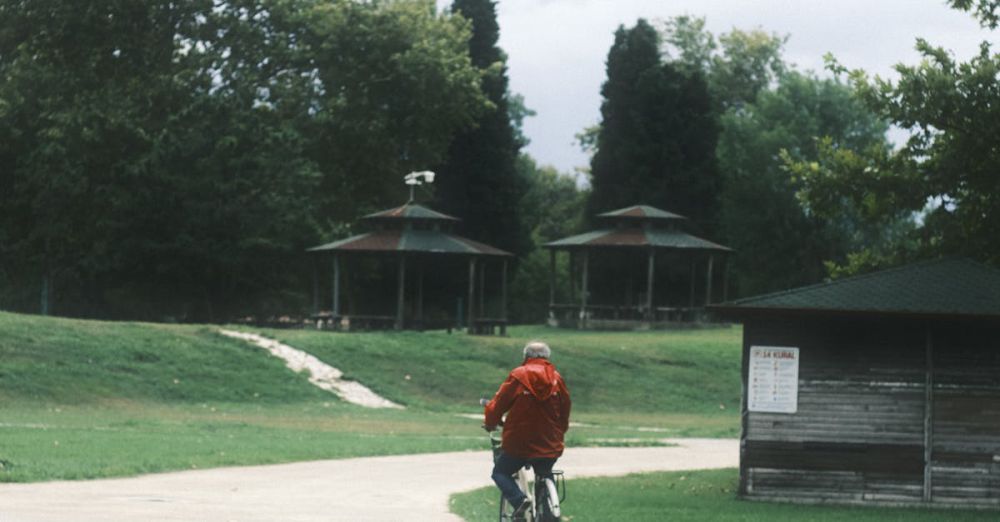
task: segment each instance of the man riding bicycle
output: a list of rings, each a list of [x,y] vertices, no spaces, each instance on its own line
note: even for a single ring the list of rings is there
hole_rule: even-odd
[[[524,348],[522,365],[512,370],[491,401],[486,404],[484,426],[489,432],[497,428],[506,412],[502,437],[502,453],[496,461],[492,473],[492,478],[503,495],[512,506],[516,506],[515,518],[521,517],[530,506],[530,501],[512,477],[521,467],[531,464],[537,477],[551,476],[552,467],[564,451],[564,434],[568,429],[571,400],[563,379],[549,360],[551,353],[550,346],[540,341],[531,341]]]

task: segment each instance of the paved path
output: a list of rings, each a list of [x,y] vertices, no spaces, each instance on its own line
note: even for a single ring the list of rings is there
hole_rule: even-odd
[[[448,512],[447,502],[450,494],[489,485],[489,452],[477,451],[303,462],[288,464],[189,471],[147,475],[134,478],[21,484],[0,484],[0,522],[38,522],[237,521],[241,522],[384,521],[460,521]],[[566,470],[568,478],[623,475],[634,472],[732,467],[738,466],[738,442],[734,440],[702,439],[672,439],[677,447],[633,448],[569,448],[556,467]]]

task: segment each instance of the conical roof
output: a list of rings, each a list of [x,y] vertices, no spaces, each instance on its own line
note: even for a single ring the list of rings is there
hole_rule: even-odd
[[[542,246],[553,249],[596,248],[615,248],[640,247],[644,248],[732,252],[730,248],[670,227],[657,227],[655,223],[667,223],[687,220],[686,217],[647,205],[635,205],[596,215],[618,225],[614,228],[603,228],[549,242]]]
[[[597,217],[606,218],[625,219],[658,220],[658,221],[677,220],[685,220],[689,219],[684,216],[646,205],[636,205],[602,213],[597,215]]]
[[[729,252],[733,249],[692,235],[682,231],[655,229],[633,228],[600,229],[546,243],[543,247],[548,248],[563,249],[577,247],[647,247],[667,249],[706,250]]]
[[[436,230],[417,230],[394,229],[375,231],[361,234],[308,249],[311,252],[337,251],[365,253],[379,253],[400,252],[489,256],[512,256],[513,254],[467,238]]]
[[[412,202],[404,205],[363,216],[366,221],[379,223],[386,225],[379,229],[307,249],[310,252],[320,252],[335,251],[361,253],[385,253],[400,252],[486,256],[513,256],[509,252],[466,238],[448,232],[437,226],[429,227],[425,223],[450,223],[460,221],[456,218],[433,210]],[[424,226],[407,226],[414,222],[425,222]]]
[[[410,202],[399,207],[392,208],[366,215],[362,219],[371,220],[429,220],[454,222],[460,219],[438,212],[413,202]]]

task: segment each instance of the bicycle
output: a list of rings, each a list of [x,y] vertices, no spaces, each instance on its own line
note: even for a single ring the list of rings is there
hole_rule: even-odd
[[[543,477],[540,481],[536,478],[530,465],[526,465],[517,471],[515,478],[518,486],[527,496],[530,502],[530,506],[524,517],[516,522],[561,522],[561,503],[565,501],[566,495],[564,472],[560,470],[552,470],[550,476]],[[498,459],[502,452],[502,421],[496,429],[488,433],[494,462]],[[499,517],[499,522],[514,522],[513,513],[517,507],[510,504],[501,492],[500,496]],[[480,405],[484,405],[489,401],[481,398]]]

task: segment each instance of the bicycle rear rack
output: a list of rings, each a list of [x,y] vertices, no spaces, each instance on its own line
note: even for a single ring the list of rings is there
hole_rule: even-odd
[[[552,473],[559,495],[560,505],[564,502],[566,498],[566,487],[565,482],[564,471],[560,470],[554,470],[550,473]]]

